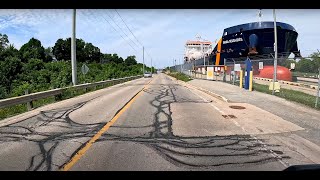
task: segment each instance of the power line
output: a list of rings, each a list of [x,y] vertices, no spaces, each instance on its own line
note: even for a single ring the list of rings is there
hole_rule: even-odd
[[[114,9],[122,21],[133,36],[140,45],[144,47],[144,46],[138,39],[131,30],[128,26],[127,24],[122,17],[119,12],[115,9]],[[145,49],[146,54],[151,58],[152,58],[146,50]]]
[[[117,14],[125,25],[130,32],[140,45],[143,46],[142,44],[135,36],[127,25],[121,16],[118,12],[118,11],[115,10]],[[133,41],[135,45],[138,46],[138,44],[136,44],[133,40],[132,43]],[[131,40],[129,37],[129,36],[127,37]],[[121,29],[122,31],[122,28]]]
[[[122,21],[130,32],[140,45],[143,46],[143,45],[137,38],[133,33],[129,27],[128,27],[126,23],[122,17],[116,9],[114,9],[117,13],[118,14]]]
[[[115,25],[116,23],[116,25],[125,35],[128,39],[136,45],[138,45],[133,41],[128,37],[128,36],[122,29],[115,21],[109,14],[110,13],[106,13],[109,17],[114,23]]]
[[[118,32],[106,18],[102,15],[101,16],[104,20],[108,22],[108,23],[116,33],[119,33],[120,37],[125,41],[126,41],[124,37]],[[138,51],[134,48],[133,48],[131,44],[127,43],[133,50],[137,52]],[[89,13],[92,15],[92,12]]]

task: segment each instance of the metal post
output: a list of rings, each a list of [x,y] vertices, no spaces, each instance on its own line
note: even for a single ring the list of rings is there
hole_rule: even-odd
[[[173,60],[173,68],[175,71],[175,66],[174,59]]]
[[[182,72],[184,72],[184,62],[183,60],[181,66]]]
[[[73,10],[73,14],[72,31],[71,48],[71,57],[72,73],[72,81],[73,85],[76,85],[77,83],[77,73],[76,56],[76,9]]]
[[[276,18],[275,9],[273,9],[274,23],[274,50],[275,54],[274,59],[274,69],[273,84],[272,93],[274,96],[275,90],[275,83],[277,80],[277,33]]]
[[[317,97],[316,95],[317,99],[316,97],[316,103],[315,107],[317,108],[318,103],[320,94],[320,66],[318,69],[319,72],[318,77],[318,86]],[[320,52],[317,48],[317,50],[319,54],[318,56],[320,56]]]
[[[320,66],[318,69],[319,73],[318,82],[318,88],[316,98],[315,108],[319,107],[318,106],[319,99],[320,93]]]
[[[224,58],[224,71],[223,78],[223,82],[226,82],[226,58]]]
[[[249,91],[252,91],[253,81],[253,71],[250,71],[249,84]]]
[[[243,72],[241,68],[240,73],[240,85],[239,83],[240,88],[243,88]]]
[[[205,62],[205,54],[204,57],[204,67],[206,65]]]
[[[144,45],[143,47],[143,76],[145,72],[144,63]]]
[[[26,103],[27,107],[27,109],[28,111],[32,110],[33,106],[33,104],[31,100],[30,102],[28,102]],[[28,95],[29,94],[29,90],[27,88],[25,91],[25,95]]]
[[[151,59],[151,75],[152,73],[152,57]]]
[[[235,61],[232,57],[233,63],[234,61],[233,72],[234,72],[233,77],[233,86],[235,83],[236,77],[237,79],[236,73],[234,69],[235,65]]]

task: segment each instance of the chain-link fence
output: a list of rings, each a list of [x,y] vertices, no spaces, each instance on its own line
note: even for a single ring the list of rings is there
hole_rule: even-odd
[[[311,57],[303,57],[298,59],[288,58],[284,55],[277,58],[277,64],[276,71],[274,71],[274,59],[272,56],[250,59],[252,64],[253,84],[256,86],[263,85],[268,87],[269,92],[271,92],[270,87],[272,84],[274,77],[276,85],[279,85],[279,89],[287,89],[295,91],[299,91],[312,96],[316,96],[315,106],[319,106],[318,99],[320,95],[319,92],[320,74],[319,70],[320,66],[320,61],[319,54],[315,54]],[[201,59],[188,63],[172,66],[170,69],[180,72],[190,76],[195,79],[204,79],[224,82],[238,86],[240,85],[240,71],[243,71],[243,81],[244,83],[246,64],[245,62],[246,58],[239,59],[233,58],[228,59],[224,59],[225,66],[217,66],[210,64],[207,59],[205,62]],[[214,69],[213,78],[208,78],[208,70],[211,66]],[[275,77],[275,72],[277,72]],[[277,86],[274,86],[275,89]]]

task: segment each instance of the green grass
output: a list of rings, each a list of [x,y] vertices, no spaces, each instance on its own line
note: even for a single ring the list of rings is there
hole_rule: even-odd
[[[315,104],[316,96],[314,96],[298,91],[297,91],[286,89],[281,88],[279,93],[275,93],[276,96],[283,98],[287,100],[297,102],[306,105],[310,107],[315,108]],[[253,85],[253,90],[269,94],[272,94],[272,91],[270,90],[268,85],[263,85],[255,83]],[[318,104],[318,107],[316,109],[320,110],[320,106]]]
[[[318,73],[307,73],[294,71],[292,73],[293,76],[306,77],[313,77],[314,78],[318,76]]]
[[[27,111],[27,108],[25,104],[21,104],[17,105],[5,108],[0,109],[0,120],[8,117],[14,116],[14,115],[22,113]]]
[[[167,74],[169,75],[176,78],[176,79],[181,80],[185,82],[187,82],[193,79],[190,78],[190,77],[182,73],[178,72],[171,72]]]
[[[86,93],[112,86],[112,83],[108,83],[108,84],[97,86],[96,89],[92,88],[87,88],[87,90],[83,89],[77,90],[73,88],[70,88],[62,93],[62,94],[56,96],[50,97],[45,98],[33,101],[33,108],[37,108],[42,106],[67,99],[74,97],[79,96]],[[16,105],[0,109],[0,120],[17,115],[28,111],[27,110],[26,104],[18,104],[20,105]]]

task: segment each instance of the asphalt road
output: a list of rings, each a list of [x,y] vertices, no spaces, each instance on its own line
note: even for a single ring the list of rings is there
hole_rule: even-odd
[[[232,104],[246,108],[241,110],[230,108],[230,104],[213,97],[183,83],[176,81],[163,73],[150,78],[144,78],[136,80],[57,103],[44,108],[34,116],[23,118],[12,124],[0,126],[0,170],[45,171],[66,170],[79,171],[91,170],[95,171],[124,170],[140,171],[145,170],[163,170],[167,171],[176,170],[269,170],[282,170],[293,164],[313,163],[310,158],[318,156],[319,151],[306,155],[298,153],[288,147],[289,140],[275,141],[274,138],[277,133],[288,133],[304,129],[277,116],[251,105],[242,103]]]

